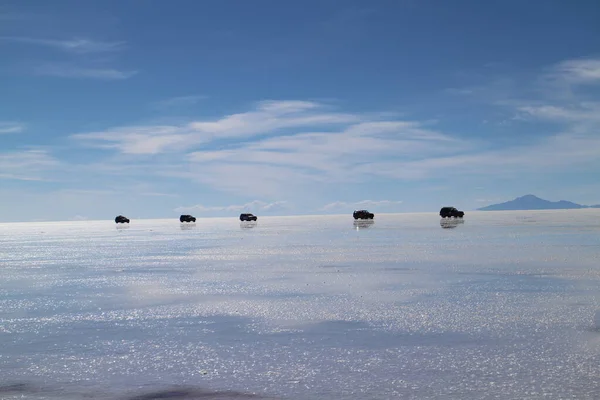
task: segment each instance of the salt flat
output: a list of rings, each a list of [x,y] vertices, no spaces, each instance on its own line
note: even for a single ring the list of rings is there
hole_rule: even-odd
[[[133,220],[129,226],[117,226],[111,221],[91,221],[0,224],[0,398],[5,399],[86,399],[217,398],[205,391],[231,390],[282,399],[533,399],[600,399],[600,209],[563,211],[468,212],[463,223],[442,226],[436,214],[377,214],[374,223],[355,225],[351,216],[260,217],[256,225],[241,224],[236,218],[199,219],[195,225],[181,225],[178,220]]]

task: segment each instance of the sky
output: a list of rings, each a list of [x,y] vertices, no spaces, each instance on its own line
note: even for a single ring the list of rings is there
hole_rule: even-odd
[[[365,208],[373,212],[436,212],[444,205],[470,210],[531,193],[553,201],[564,199],[584,204],[600,204],[600,4],[596,0],[564,1],[547,0],[486,2],[476,0],[286,1],[269,0],[243,1],[65,1],[42,2],[7,0],[0,3],[0,222],[87,219],[111,219],[120,213],[131,218],[174,218],[185,212],[201,217],[238,215],[241,211],[264,215],[341,214]]]

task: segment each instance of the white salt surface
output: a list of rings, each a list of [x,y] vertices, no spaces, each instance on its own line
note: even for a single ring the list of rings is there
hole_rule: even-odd
[[[600,215],[599,209],[568,211],[468,212],[463,223],[442,227],[436,214],[377,214],[373,225],[354,226],[352,216],[261,217],[256,225],[242,225],[235,218],[199,219],[195,225],[181,225],[178,220],[133,220],[126,228],[107,221],[0,224],[0,399],[172,399],[247,398],[240,394],[216,397],[203,390],[233,390],[281,399],[599,399],[600,395]]]

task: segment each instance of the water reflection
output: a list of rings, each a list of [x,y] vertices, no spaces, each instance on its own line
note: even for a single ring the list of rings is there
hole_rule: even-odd
[[[374,225],[374,220],[370,219],[368,220],[355,220],[353,223],[353,227],[357,229],[364,229],[369,228]]]
[[[125,230],[130,228],[130,225],[128,224],[117,224],[116,227],[117,230]]]
[[[440,220],[440,226],[444,229],[453,229],[457,227],[459,225],[464,224],[464,220],[459,218],[455,219],[454,218],[448,219],[444,219],[444,218]]]
[[[189,223],[183,222],[185,223],[180,223],[180,229],[183,230],[189,230],[193,229],[196,225],[196,223]]]
[[[257,222],[255,221],[243,221],[241,222],[240,223],[240,228],[243,229],[249,229],[253,228],[257,226]]]

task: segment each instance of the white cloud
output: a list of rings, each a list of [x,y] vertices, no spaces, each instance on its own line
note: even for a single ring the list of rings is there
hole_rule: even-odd
[[[239,205],[215,206],[206,206],[199,204],[191,206],[182,206],[173,210],[177,212],[197,212],[201,213],[220,212],[257,212],[261,211],[268,212],[272,212],[282,210],[288,208],[289,204],[285,201],[278,201],[269,203],[257,200],[245,204]]]
[[[80,144],[113,150],[122,155],[149,155],[157,167],[150,172],[163,177],[175,177],[197,182],[218,190],[230,192],[246,197],[279,198],[284,194],[290,198],[310,193],[318,197],[320,190],[329,190],[339,184],[360,184],[374,179],[417,180],[448,178],[454,181],[475,176],[518,178],[521,174],[584,169],[600,163],[600,104],[575,97],[552,97],[552,102],[539,98],[528,101],[521,96],[526,93],[540,95],[539,91],[531,90],[537,82],[533,78],[527,89],[498,78],[496,86],[502,88],[503,98],[510,99],[493,105],[520,117],[512,122],[519,124],[526,120],[532,132],[525,144],[521,142],[510,145],[492,136],[478,135],[478,139],[465,139],[461,132],[454,133],[442,132],[431,122],[403,120],[396,115],[339,112],[321,103],[297,100],[260,102],[250,110],[209,120],[197,120],[186,124],[174,125],[129,127],[72,135]],[[552,73],[565,81],[594,83],[594,63],[567,61],[553,68]],[[511,91],[519,100],[511,99]]]
[[[197,132],[199,138],[205,140],[248,137],[263,135],[287,128],[296,128],[312,126],[336,125],[354,122],[360,119],[357,115],[327,112],[322,105],[313,102],[303,101],[266,101],[258,104],[256,109],[248,112],[229,115],[215,121],[200,121],[191,123],[190,127]]]
[[[600,138],[586,133],[578,133],[574,131],[544,138],[532,145],[524,145],[494,150],[481,151],[476,153],[451,155],[443,157],[431,157],[413,161],[402,161],[376,162],[357,167],[354,172],[358,174],[366,174],[384,176],[388,178],[406,180],[425,179],[443,176],[453,180],[458,176],[470,176],[479,175],[491,177],[511,177],[515,178],[524,173],[563,171],[567,168],[571,170],[594,163],[600,164]]]
[[[86,78],[104,80],[122,80],[127,79],[137,74],[137,71],[126,71],[110,68],[104,68],[82,67],[65,64],[47,64],[35,67],[34,70],[35,74],[43,76],[49,76],[65,78]]]
[[[95,132],[78,134],[71,136],[85,144],[93,147],[108,148],[115,148],[123,153],[132,154],[154,154],[187,148],[191,148],[217,140],[265,135],[286,128],[297,128],[318,125],[339,125],[356,121],[360,118],[354,115],[333,113],[322,110],[323,107],[316,103],[297,101],[287,101],[275,102],[260,102],[256,108],[248,112],[229,115],[214,121],[197,121],[183,125],[161,126],[145,126],[110,129],[102,132]]]
[[[0,179],[8,179],[32,181],[37,181],[46,180],[46,173],[50,170],[59,166],[60,162],[44,150],[28,150],[26,151],[17,151],[0,153]]]
[[[188,145],[191,131],[182,127],[172,126],[160,126],[145,126],[118,128],[111,130],[71,135],[72,138],[78,140],[82,144],[91,147],[114,149],[126,154],[155,154],[175,149],[181,149]]]
[[[372,165],[371,171],[380,175],[378,168],[390,160],[410,160],[447,154],[472,148],[472,144],[466,143],[435,131],[424,129],[419,122],[394,121],[367,121],[345,125],[340,131],[301,133],[285,136],[277,136],[245,143],[223,150],[199,151],[188,154],[191,165],[189,170],[197,181],[239,194],[248,193],[258,195],[299,192],[309,185],[313,185],[312,190],[318,190],[317,183],[323,188],[329,184],[359,182],[367,179],[366,175],[354,173],[367,165]]]
[[[345,202],[339,201],[330,203],[322,207],[320,211],[343,210],[355,209],[374,208],[393,208],[403,203],[401,201],[387,200],[363,200],[356,202]]]
[[[0,134],[20,133],[21,132],[25,129],[24,125],[20,123],[14,122],[0,122]]]
[[[111,52],[121,50],[125,48],[125,42],[113,42],[97,41],[81,38],[77,38],[62,40],[38,38],[5,36],[0,38],[1,41],[13,42],[20,43],[43,46],[54,48],[68,52],[81,54],[92,53]]]
[[[545,105],[537,106],[527,106],[519,107],[518,109],[521,113],[521,117],[527,116],[542,119],[561,121],[565,121],[577,123],[590,122],[600,122],[600,103],[586,102],[580,103],[570,104],[567,106]]]
[[[549,78],[562,80],[568,83],[575,84],[581,84],[600,83],[600,59],[588,58],[583,59],[577,59],[564,61],[555,66],[548,75]]]
[[[214,122],[201,121],[181,126],[142,126],[73,135],[80,143],[114,150],[126,154],[157,155],[167,152],[178,154],[195,146],[214,148],[222,137],[243,137],[246,141],[226,145],[224,149],[193,151],[185,157],[180,156],[152,169],[156,175],[188,179],[220,190],[244,196],[278,197],[284,194],[291,196],[306,194],[307,187],[316,192],[335,184],[364,182],[376,177],[398,180],[419,180],[445,176],[500,175],[513,176],[524,169],[531,170],[573,168],[583,163],[598,160],[600,141],[589,131],[568,130],[553,136],[548,134],[533,144],[495,149],[486,142],[466,141],[427,128],[418,121],[368,120],[365,116],[332,113],[315,102],[263,102],[253,111],[227,116]],[[595,121],[595,103],[586,103],[568,110],[554,106],[520,106],[519,111],[530,118],[545,119],[559,118],[568,122],[581,121],[583,116],[588,123]],[[311,118],[320,121],[335,121],[328,131],[301,132]],[[264,138],[255,135],[274,134],[282,125],[300,132]],[[133,169],[136,165],[126,165],[112,168],[118,173]],[[137,173],[148,171],[138,167]],[[318,122],[314,127],[323,128]],[[199,134],[198,127],[205,130]]]

